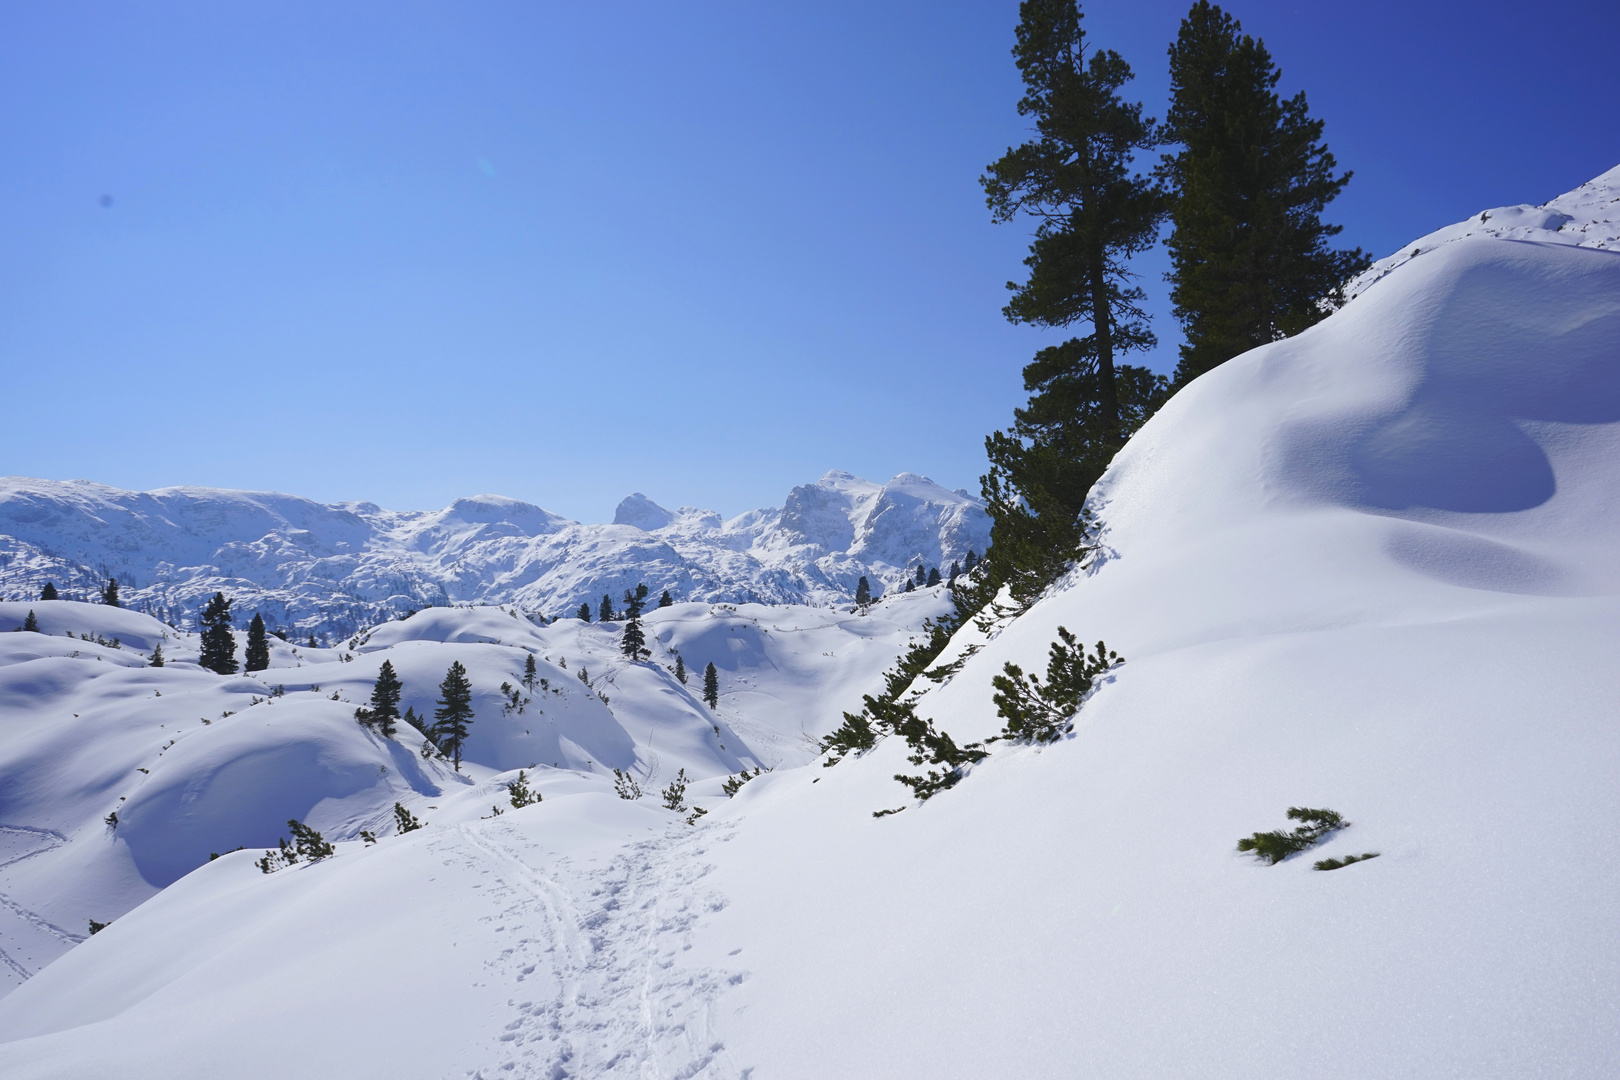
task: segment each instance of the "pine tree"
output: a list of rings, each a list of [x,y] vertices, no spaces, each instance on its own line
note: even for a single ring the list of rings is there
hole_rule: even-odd
[[[675,676],[682,685],[685,685],[687,681],[687,672],[684,662],[684,658],[677,654],[675,670]]]
[[[915,584],[920,586],[924,584],[926,580],[926,572],[923,564],[919,562],[912,579]]]
[[[671,607],[674,601],[668,589],[664,589],[660,597],[657,606],[661,608]]]
[[[474,716],[471,704],[472,690],[465,668],[459,661],[454,661],[448,670],[445,678],[440,685],[440,695],[435,712],[435,733],[440,750],[452,758],[455,768],[458,773],[462,749]]]
[[[645,636],[639,619],[639,602],[627,616],[621,642],[621,650],[625,656],[634,661],[640,660],[648,651],[645,646]]]
[[[526,689],[533,691],[535,687],[538,677],[536,661],[533,653],[527,653],[522,682]]]
[[[1164,204],[1160,192],[1130,170],[1133,154],[1158,144],[1153,121],[1118,95],[1133,73],[1114,51],[1089,49],[1075,0],[1023,0],[1014,53],[1026,90],[1017,111],[1034,119],[1038,138],[1010,151],[990,166],[982,181],[995,222],[1006,223],[1026,214],[1037,220],[1025,284],[1009,283],[1014,296],[1003,312],[1010,321],[1055,328],[1085,323],[1090,333],[1041,350],[1023,372],[1029,403],[1015,412],[1012,429],[993,433],[985,442],[992,468],[981,481],[992,524],[996,573],[1020,602],[1028,602],[1078,556],[1084,536],[1082,512],[1089,489],[1130,434],[1155,410],[1167,391],[1165,380],[1144,368],[1118,363],[1123,354],[1153,346],[1140,289],[1130,284],[1129,258],[1154,244]]]
[[[955,579],[962,574],[962,570],[958,561],[953,560],[949,569],[948,577],[947,581],[954,583]]]
[[[58,593],[56,588],[52,582],[47,581],[41,592],[39,599],[43,601],[46,600],[54,600],[58,599]]]
[[[934,586],[941,583],[941,576],[938,568],[934,567],[929,570],[926,582],[926,586]]]
[[[319,648],[315,635],[311,633],[308,638],[307,647],[312,649]]]
[[[396,722],[400,720],[399,704],[402,692],[402,685],[390,661],[385,659],[382,664],[370,698],[363,722],[377,730],[383,738],[390,738],[395,734]]]
[[[39,632],[39,628],[36,616],[33,610],[30,609],[27,614],[22,624],[21,629],[26,632]]]
[[[250,624],[244,656],[244,670],[249,672],[268,669],[270,657],[265,626],[261,616],[257,611]]]
[[[644,602],[649,594],[649,588],[643,583],[638,583],[634,595],[635,600],[639,603]]]
[[[978,565],[980,560],[979,556],[974,550],[970,549],[964,558],[963,567],[963,571],[970,574]]]
[[[604,623],[613,621],[615,617],[613,608],[611,598],[608,594],[604,594],[599,605],[598,621]]]
[[[1181,24],[1177,40],[1169,49],[1172,98],[1164,135],[1181,149],[1163,158],[1160,174],[1172,189],[1170,252],[1173,310],[1186,335],[1175,379],[1180,386],[1240,353],[1304,329],[1327,315],[1342,285],[1370,263],[1362,250],[1335,250],[1326,244],[1342,227],[1323,223],[1320,215],[1351,179],[1351,172],[1335,175],[1336,161],[1321,140],[1324,122],[1309,116],[1304,92],[1284,101],[1275,90],[1280,74],[1263,42],[1242,34],[1239,22],[1208,0],[1197,0]]]
[[[119,590],[116,578],[110,578],[102,592],[102,603],[107,606],[120,607]]]
[[[162,652],[161,643],[157,643],[149,659],[149,666],[154,667],[161,667],[165,666],[165,660]]]
[[[672,782],[663,792],[663,804],[667,809],[679,813],[685,811],[684,794],[688,784],[684,768],[681,768]]]
[[[216,592],[201,615],[201,654],[198,661],[200,666],[221,675],[235,674],[239,668],[235,655],[236,641],[230,625],[230,609],[232,601],[224,596],[222,592]]]
[[[592,612],[588,602],[582,603],[578,611],[577,616],[580,620],[586,623],[591,622]]]
[[[909,594],[915,591],[916,586],[914,580],[908,577],[905,581],[902,591]]]
[[[718,701],[718,674],[714,664],[710,661],[705,668],[704,676],[703,699],[711,709],[717,709]]]
[[[857,606],[865,606],[870,604],[872,600],[869,581],[865,576],[861,576],[857,585],[855,597],[855,602]]]

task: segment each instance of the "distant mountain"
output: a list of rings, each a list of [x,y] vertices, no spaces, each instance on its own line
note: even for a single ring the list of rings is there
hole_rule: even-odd
[[[988,545],[989,520],[979,499],[907,472],[882,485],[835,470],[790,492],[782,507],[751,511],[726,521],[713,511],[689,507],[667,510],[638,492],[622,500],[612,524],[580,524],[521,501],[490,495],[460,499],[440,511],[388,511],[368,502],[323,504],[291,495],[188,487],[134,493],[83,480],[0,479],[0,599],[31,599],[49,579],[68,596],[87,597],[116,576],[125,604],[188,627],[207,597],[220,589],[237,600],[237,612],[262,611],[271,626],[331,639],[414,609],[460,602],[509,603],[548,617],[566,614],[645,582],[655,597],[666,588],[679,600],[828,605],[849,602],[862,575],[884,590],[898,587],[920,565],[943,568]]]

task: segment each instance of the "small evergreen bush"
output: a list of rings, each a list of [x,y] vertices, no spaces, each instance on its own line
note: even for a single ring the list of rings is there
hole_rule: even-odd
[[[613,772],[615,779],[614,785],[615,791],[621,799],[632,801],[641,799],[643,792],[639,784],[629,773],[614,768]]]
[[[541,802],[542,798],[540,794],[531,790],[526,781],[526,772],[521,770],[519,776],[513,781],[506,785],[512,807],[518,809]]]
[[[393,807],[396,826],[396,833],[402,835],[422,828],[424,823],[419,820],[400,803],[396,802]]]
[[[735,796],[748,781],[760,775],[765,770],[757,768],[751,773],[745,769],[741,773],[726,779],[721,788],[728,798]],[[850,714],[845,714],[847,718]]]
[[[1268,832],[1257,832],[1238,841],[1236,849],[1240,852],[1252,854],[1269,865],[1274,865],[1294,854],[1312,847],[1334,832],[1347,828],[1351,824],[1334,810],[1297,807],[1290,807],[1286,814],[1290,820],[1301,821],[1302,825],[1286,833],[1280,830]]]
[[[20,630],[27,632],[39,632],[39,625],[34,611],[30,609],[27,614],[23,623]]]
[[[684,794],[688,783],[683,767],[663,792],[663,804],[669,810],[679,813],[685,811]]]
[[[1046,683],[1010,662],[1004,665],[1004,673],[993,678],[992,683],[997,690],[992,699],[1005,723],[1003,731],[989,741],[1005,740],[1018,742],[1049,743],[1070,732],[1083,696],[1090,691],[1099,677],[1125,662],[1099,640],[1094,655],[1088,656],[1085,649],[1065,627],[1058,626],[1059,640],[1051,643]]]
[[[1319,871],[1326,871],[1338,869],[1359,862],[1379,857],[1380,852],[1367,852],[1360,855],[1349,855],[1343,858],[1330,858],[1318,861],[1313,864],[1313,869]]]

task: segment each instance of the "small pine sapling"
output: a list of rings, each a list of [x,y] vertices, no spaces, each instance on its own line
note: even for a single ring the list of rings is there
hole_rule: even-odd
[[[1316,845],[1329,835],[1351,825],[1333,810],[1296,807],[1290,807],[1287,812],[1288,819],[1305,823],[1289,832],[1277,831],[1255,833],[1238,841],[1237,851],[1254,855],[1268,865],[1275,865],[1292,855]]]
[[[728,778],[722,785],[722,789],[728,798],[734,797],[748,781],[760,775],[763,770],[757,767],[752,773],[745,769],[739,774]],[[846,718],[850,715],[846,713]]]
[[[698,819],[707,814],[706,810],[700,807],[693,806],[690,813],[685,820],[688,825],[695,825]]]
[[[541,802],[543,797],[537,792],[532,791],[526,781],[526,771],[520,770],[519,776],[513,781],[506,785],[512,807],[518,809]]]
[[[335,852],[334,846],[324,840],[321,833],[295,819],[289,819],[288,826],[293,834],[296,849],[299,855],[313,862],[332,856]]]
[[[149,666],[159,668],[165,666],[165,659],[162,652],[161,643],[154,646],[155,647],[148,661]]]
[[[1097,642],[1095,655],[1088,656],[1083,645],[1077,645],[1075,636],[1060,625],[1057,629],[1059,640],[1051,643],[1046,684],[1032,673],[1026,676],[1022,669],[1010,662],[1004,665],[1004,673],[991,679],[996,691],[992,699],[1005,723],[1003,731],[989,741],[1005,740],[1019,742],[1050,743],[1072,730],[1074,717],[1085,694],[1091,690],[1098,678],[1125,662],[1118,654],[1108,650],[1103,642]]]
[[[359,834],[365,845],[369,846],[377,843],[377,838],[374,833],[368,830],[361,830]]]
[[[688,783],[683,767],[663,792],[663,805],[669,810],[679,813],[685,811],[684,794]]]
[[[89,934],[92,936],[107,928],[108,923],[99,922],[90,918],[88,921]]]
[[[665,589],[661,594],[657,606],[661,608],[671,607],[674,601],[668,589]]]
[[[39,625],[34,611],[31,608],[27,613],[20,629],[26,632],[39,632]]]
[[[400,803],[396,802],[393,808],[396,826],[396,833],[402,835],[422,828],[424,823],[419,820]]]
[[[709,662],[705,668],[704,677],[703,699],[711,710],[717,709],[718,703],[718,673],[713,662]]]
[[[641,799],[643,792],[639,784],[629,773],[614,768],[614,786],[616,794],[622,799],[633,801]]]
[[[1367,852],[1360,855],[1349,855],[1342,858],[1330,858],[1318,861],[1313,864],[1313,869],[1319,871],[1326,871],[1338,869],[1356,863],[1379,857],[1380,852]]]
[[[684,686],[687,682],[687,671],[684,662],[684,658],[677,654],[674,674],[678,681]]]

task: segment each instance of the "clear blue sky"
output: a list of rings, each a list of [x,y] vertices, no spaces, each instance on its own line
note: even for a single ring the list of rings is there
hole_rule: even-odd
[[[1053,335],[1003,322],[1004,282],[1021,274],[1025,229],[991,225],[976,178],[1023,133],[1011,48],[1016,2],[703,3],[377,2],[52,2],[0,12],[0,473],[88,478],[135,489],[182,483],[285,490],[325,500],[370,499],[395,508],[435,508],[464,493],[502,492],[584,520],[606,520],[626,492],[733,513],[778,502],[790,486],[839,467],[879,480],[906,469],[976,491],[984,438],[1022,400],[1019,369]],[[1303,88],[1352,184],[1330,215],[1375,256],[1485,207],[1547,200],[1620,162],[1614,43],[1620,39],[1620,5],[1609,3],[1239,2],[1228,6],[1277,56],[1286,93]],[[1093,42],[1125,54],[1150,114],[1164,115],[1165,53],[1186,3],[1117,0],[1085,6]],[[1153,366],[1172,368],[1178,332],[1163,310],[1162,258],[1143,263],[1162,344]]]

